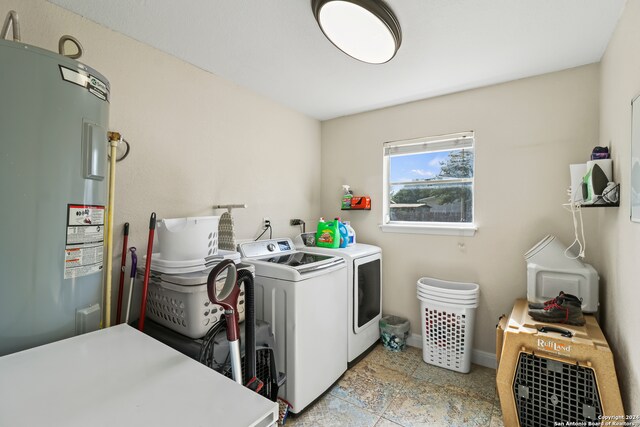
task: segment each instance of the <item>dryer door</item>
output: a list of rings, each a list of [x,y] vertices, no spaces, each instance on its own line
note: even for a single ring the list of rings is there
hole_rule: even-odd
[[[353,297],[354,306],[353,327],[356,334],[374,322],[381,313],[381,253],[355,259],[354,262],[353,286],[354,298]]]

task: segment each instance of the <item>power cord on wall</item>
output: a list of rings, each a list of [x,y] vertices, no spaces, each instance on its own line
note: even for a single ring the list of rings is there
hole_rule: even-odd
[[[584,260],[586,248],[586,242],[584,234],[584,228],[582,214],[581,205],[573,200],[573,195],[570,187],[568,191],[569,199],[569,209],[572,215],[575,239],[566,249],[564,253],[567,258],[574,259],[580,258]],[[570,251],[577,243],[579,250],[577,256],[571,256]],[[580,228],[581,240],[578,231],[578,225]]]
[[[258,241],[266,232],[268,229],[269,231],[269,239],[272,239],[272,229],[271,224],[269,220],[266,220],[264,221],[265,227],[263,231],[254,241]]]
[[[301,232],[304,233],[305,233],[306,229],[306,225],[304,221],[301,219],[295,218],[297,219],[291,219],[290,221],[290,225],[293,226],[300,225],[301,227]]]

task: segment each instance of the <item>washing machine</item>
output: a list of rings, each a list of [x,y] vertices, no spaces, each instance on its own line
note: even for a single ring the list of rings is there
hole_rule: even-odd
[[[347,370],[347,343],[348,293],[344,284],[348,278],[345,260],[341,256],[325,255],[296,249],[291,239],[284,238],[242,243],[238,246],[243,262],[255,265],[255,298],[256,318],[268,322],[272,325],[275,337],[278,367],[285,370],[287,380],[278,395],[290,403],[292,413],[298,413],[326,391]]]
[[[332,255],[342,257],[346,263],[347,272],[346,285],[348,289],[348,331],[347,335],[348,349],[348,365],[354,364],[372,348],[380,339],[379,324],[382,310],[382,252],[380,247],[359,243],[343,248],[324,248],[315,246],[315,233],[304,233],[294,238],[294,243],[298,248],[302,248],[306,251],[321,254]]]

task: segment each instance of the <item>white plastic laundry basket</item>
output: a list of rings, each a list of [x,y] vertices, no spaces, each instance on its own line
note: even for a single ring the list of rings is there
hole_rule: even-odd
[[[146,313],[147,318],[181,334],[194,339],[203,337],[212,326],[221,320],[224,313],[223,307],[210,302],[207,291],[207,280],[210,269],[204,271],[177,275],[161,274],[152,270],[149,283]],[[245,304],[244,283],[240,287],[241,291],[238,301],[237,309],[240,323],[245,320]],[[223,273],[216,283],[216,288],[219,292],[227,275]],[[137,271],[138,284],[142,282],[144,275],[144,270],[141,266]],[[254,273],[254,267],[244,264],[238,264],[238,268],[246,269]]]
[[[477,284],[470,283],[448,282],[436,279],[422,278],[418,282],[418,297],[421,306],[423,351],[423,360],[427,363],[464,373],[470,372],[475,316],[478,302],[479,288]],[[431,293],[420,292],[425,289]],[[447,292],[454,289],[453,293]]]
[[[162,219],[157,222],[157,235],[160,252],[164,260],[175,261],[204,259],[209,256],[217,254],[218,250],[218,226],[220,217],[216,216],[211,216],[207,217],[198,217],[167,219]]]

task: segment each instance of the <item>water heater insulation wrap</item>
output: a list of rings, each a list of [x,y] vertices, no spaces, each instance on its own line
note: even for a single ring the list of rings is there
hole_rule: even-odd
[[[72,59],[35,47],[7,40],[0,40],[0,120],[2,155],[0,159],[0,264],[0,356],[17,351],[68,337],[95,328],[95,304],[100,304],[102,297],[102,271],[105,207],[107,203],[107,138],[109,83],[99,73]],[[82,327],[82,331],[76,331],[76,320]],[[82,318],[83,313],[92,313],[86,319]]]

